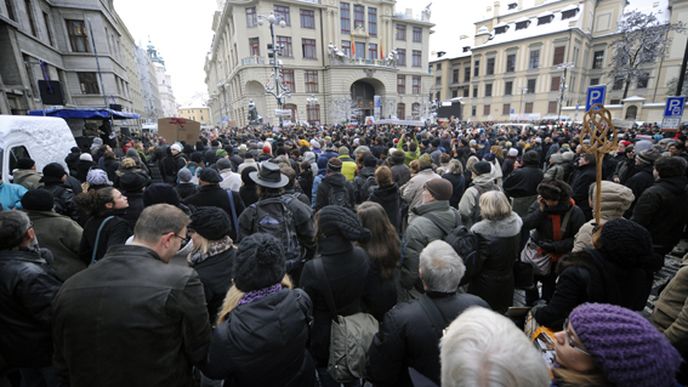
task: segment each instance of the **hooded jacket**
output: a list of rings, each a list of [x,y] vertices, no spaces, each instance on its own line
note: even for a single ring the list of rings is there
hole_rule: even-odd
[[[79,224],[67,216],[61,215],[53,211],[35,211],[27,210],[26,212],[33,224],[40,246],[49,249],[53,254],[53,260],[52,265],[58,278],[62,281],[64,281],[76,273],[86,268],[86,263],[78,257],[83,230]]]
[[[500,190],[499,186],[494,181],[494,176],[492,172],[476,176],[472,180],[472,185],[466,189],[458,205],[458,209],[461,216],[461,220],[464,225],[469,228],[480,220],[479,198],[482,193],[494,190]]]
[[[316,211],[332,203],[329,203],[329,192],[333,189],[341,190],[342,189],[346,190],[349,201],[349,208],[354,209],[355,197],[353,186],[342,173],[333,173],[324,177],[318,186],[316,195],[315,210]]]
[[[421,193],[426,182],[432,179],[442,178],[430,168],[428,168],[420,171],[410,179],[406,185],[401,187],[401,197],[408,205],[411,210],[421,204]],[[414,212],[410,210],[409,214],[409,223],[413,220]]]
[[[401,229],[401,215],[400,211],[401,199],[398,186],[395,182],[391,185],[383,187],[378,186],[374,187],[370,196],[366,199],[380,204],[384,208],[391,223],[399,232]]]
[[[18,169],[13,172],[13,183],[21,185],[30,190],[38,188],[43,185],[40,181],[43,175],[31,169]]]

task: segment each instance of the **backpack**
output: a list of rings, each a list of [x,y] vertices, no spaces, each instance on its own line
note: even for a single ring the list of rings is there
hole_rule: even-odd
[[[353,210],[352,204],[349,196],[348,191],[345,186],[340,186],[330,185],[330,188],[328,192],[328,205],[336,205],[348,208]]]
[[[478,259],[480,258],[479,249],[480,244],[478,236],[468,230],[464,225],[460,224],[452,229],[448,230],[440,226],[431,213],[422,215],[428,219],[445,234],[443,240],[449,244],[462,259],[466,268],[465,274],[461,281],[460,285],[468,283],[474,274],[473,270],[477,265]]]
[[[295,197],[288,195],[264,199],[252,204],[250,207],[254,208],[256,212],[252,229],[252,232],[259,232],[271,234],[282,242],[287,262],[287,270],[289,270],[301,261],[301,248],[296,231],[296,227],[294,223],[294,216],[288,205]]]
[[[374,175],[372,175],[365,178],[361,176],[357,176],[355,179],[356,185],[356,200],[358,204],[368,199],[369,195],[370,195],[371,189],[376,183]]]
[[[492,188],[487,188],[477,185],[473,185],[473,186],[476,190],[478,194],[476,198],[476,203],[474,207],[471,215],[471,219],[474,224],[483,219],[482,218],[480,212],[480,208],[478,204],[479,202],[480,197],[483,193],[494,190],[498,189],[494,186],[490,187]]]

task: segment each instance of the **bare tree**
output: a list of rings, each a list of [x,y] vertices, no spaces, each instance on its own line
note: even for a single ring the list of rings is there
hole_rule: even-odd
[[[686,29],[681,22],[673,24],[664,23],[653,13],[645,13],[637,11],[632,11],[623,15],[618,27],[619,37],[611,46],[612,50],[611,69],[609,73],[610,78],[614,81],[622,79],[624,83],[623,100],[627,97],[630,84],[635,80],[647,76],[647,67],[658,59],[664,56],[670,44],[669,31],[682,32]]]

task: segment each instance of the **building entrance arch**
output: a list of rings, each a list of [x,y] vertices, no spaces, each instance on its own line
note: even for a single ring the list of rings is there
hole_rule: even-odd
[[[366,116],[374,116],[374,95],[383,96],[385,91],[384,85],[382,82],[374,78],[364,78],[353,82],[350,88],[352,107],[351,116],[359,122],[364,122]]]

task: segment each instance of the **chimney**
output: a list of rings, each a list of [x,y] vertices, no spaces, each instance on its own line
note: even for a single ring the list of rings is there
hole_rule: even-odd
[[[406,8],[405,11],[405,18],[409,19],[413,19],[413,9],[411,8]]]
[[[500,16],[500,3],[499,1],[495,1],[493,7],[493,16],[496,17]]]

